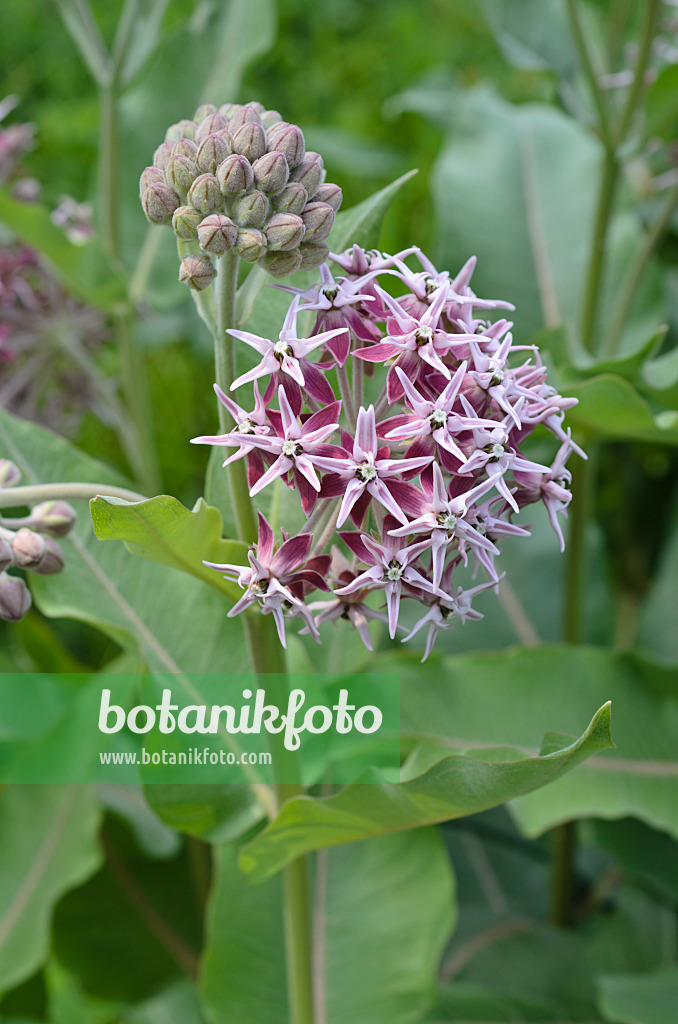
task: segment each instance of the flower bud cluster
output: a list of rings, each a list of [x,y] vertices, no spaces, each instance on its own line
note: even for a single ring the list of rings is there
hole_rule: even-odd
[[[354,248],[331,257],[339,270],[336,278],[324,264],[318,284],[308,290],[276,285],[294,296],[278,339],[265,338],[234,329],[231,334],[258,354],[260,362],[233,382],[231,391],[254,385],[254,403],[216,391],[235,423],[230,432],[193,440],[234,450],[223,465],[245,457],[252,497],[279,478],[297,491],[309,526],[276,550],[271,529],[260,513],[258,540],[249,553],[249,566],[212,565],[241,586],[246,594],[228,614],[234,615],[253,604],[274,615],[283,645],[286,619],[301,618],[303,632],[319,640],[318,626],[327,621],[349,620],[370,650],[369,619],[383,619],[394,639],[405,600],[424,607],[405,640],[426,629],[425,659],[441,631],[460,621],[482,618],[471,602],[482,590],[497,589],[501,576],[496,565],[504,537],[529,537],[529,529],[513,521],[523,508],[542,501],[562,549],[565,545],[559,518],[567,514],[571,476],[565,465],[573,451],[586,458],[563,426],[564,414],[577,400],[561,396],[549,383],[536,345],[514,345],[510,322],[497,312],[513,308],[508,302],[478,299],[470,286],[476,259],[470,259],[454,278],[438,270],[417,247],[392,256]],[[550,465],[532,460],[522,448],[538,425],[554,435],[560,446]],[[311,337],[300,337],[296,321],[301,310],[316,312]],[[467,568],[486,577],[470,587],[458,580]],[[308,603],[309,591],[330,589],[330,599]],[[385,612],[370,604],[374,594],[385,599]],[[375,369],[381,368],[383,387],[379,395]],[[412,255],[420,264],[415,270],[405,260]],[[368,386],[373,401],[363,398]],[[339,529],[350,521],[354,530]]]
[[[343,196],[339,186],[324,182],[323,160],[319,154],[306,150],[302,130],[296,125],[283,121],[278,111],[266,110],[259,102],[245,104],[201,105],[192,120],[182,120],[168,129],[165,140],[155,151],[153,165],[144,169],[140,181],[140,196],[145,214],[151,223],[170,224],[181,242],[195,242],[195,251],[184,257],[179,279],[198,291],[208,286],[215,275],[214,259],[232,250],[247,262],[260,264],[274,277],[285,277],[297,270],[318,268],[326,259],[330,250],[325,243]]]
[[[41,575],[54,575],[64,568],[63,553],[57,539],[65,537],[73,527],[76,517],[75,510],[66,502],[59,500],[48,500],[33,506],[29,514],[20,518],[7,518],[0,515],[0,618],[14,623],[25,616],[31,605],[31,596],[24,579],[8,572],[12,567]],[[19,482],[21,475],[15,464],[6,459],[0,459],[0,491],[14,486]]]
[[[22,163],[23,157],[34,148],[35,126],[29,123],[2,124],[6,115],[20,102],[16,96],[9,96],[0,101],[0,185],[4,186],[11,183],[11,187],[14,197],[22,201],[32,202],[38,199],[41,191],[39,183],[33,178],[26,176]]]

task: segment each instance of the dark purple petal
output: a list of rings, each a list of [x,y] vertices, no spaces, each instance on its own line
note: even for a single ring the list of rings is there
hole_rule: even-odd
[[[313,538],[311,533],[304,533],[291,538],[284,543],[275,554],[270,564],[271,573],[280,579],[292,572],[302,564],[308,556]]]
[[[380,343],[355,350],[352,355],[365,361],[376,363],[383,362],[398,355],[401,350],[394,345],[388,343],[380,342]]]
[[[319,493],[319,498],[332,498],[342,496],[346,489],[346,482],[342,477],[337,474],[331,473],[326,473],[321,481],[321,489]]]
[[[314,413],[304,422],[301,433],[302,437],[313,431],[337,422],[339,418],[341,409],[341,401],[335,401]]]
[[[270,525],[261,511],[258,511],[258,527],[257,558],[262,565],[269,567],[273,553],[274,541],[274,535]]]
[[[304,513],[308,518],[317,503],[318,493],[305,476],[295,468],[293,475],[294,477],[294,483],[299,493],[302,509]]]
[[[427,501],[425,496],[420,489],[411,484],[390,480],[385,484],[395,499],[399,507],[409,516],[415,518],[423,514],[427,507]]]
[[[316,365],[307,360],[303,359],[299,361],[304,374],[305,384],[305,389],[309,394],[323,405],[327,405],[336,402],[336,397],[329,383],[325,377],[322,371],[318,369]]]
[[[338,535],[351,551],[354,554],[363,562],[369,565],[375,564],[374,557],[365,546],[363,539],[363,535],[358,532],[350,531],[341,531]]]

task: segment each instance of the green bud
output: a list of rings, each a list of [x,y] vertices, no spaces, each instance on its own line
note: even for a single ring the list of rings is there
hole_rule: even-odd
[[[195,140],[198,145],[210,135],[214,134],[219,131],[228,127],[228,120],[221,114],[217,112],[206,116],[199,126],[195,134]]]
[[[172,156],[164,172],[165,182],[177,192],[184,195],[189,191],[198,174],[198,167],[194,162],[183,156]]]
[[[308,198],[308,194],[302,184],[298,182],[290,183],[279,193],[273,198],[272,203],[274,210],[281,213],[291,213],[299,215],[307,204]]]
[[[266,152],[266,135],[265,131],[261,125],[250,122],[248,122],[236,131],[233,136],[233,151],[246,157],[250,162],[254,162]]]
[[[303,221],[299,216],[288,213],[276,213],[270,219],[264,230],[271,249],[277,251],[288,251],[296,248],[304,236],[305,229]]]
[[[182,206],[176,209],[172,218],[172,226],[175,233],[179,238],[187,241],[194,240],[198,237],[198,227],[202,220],[202,215],[190,206]]]
[[[251,164],[243,155],[233,154],[221,163],[217,169],[217,179],[223,195],[239,195],[252,186],[254,178]]]
[[[170,126],[167,131],[165,136],[165,140],[172,143],[184,138],[193,140],[195,138],[196,130],[194,122],[184,119],[175,124]]]
[[[275,277],[280,278],[285,277],[290,275],[300,268],[302,259],[299,249],[294,249],[284,252],[269,252],[260,259],[259,264],[270,274]]]
[[[267,243],[265,235],[259,230],[252,228],[246,228],[239,231],[234,249],[244,261],[252,263],[257,261],[267,252]]]
[[[187,158],[191,163],[195,164],[198,148],[192,140],[184,138],[173,144],[172,152],[172,156],[182,156]]]
[[[272,110],[264,110],[260,117],[263,125],[266,129],[270,129],[275,124],[283,120],[282,119],[278,111]]]
[[[152,166],[154,167],[146,167],[142,173],[140,179],[140,197],[142,197],[146,189],[153,183],[164,182],[164,175],[162,169]]]
[[[300,269],[308,270],[315,269],[322,265],[328,258],[330,250],[326,244],[322,243],[307,242],[303,241],[299,248],[302,258]]]
[[[233,135],[244,125],[250,123],[262,126],[260,114],[261,111],[257,109],[257,105],[263,109],[260,104],[256,105],[251,103],[241,107],[230,117],[228,122],[229,130]]]
[[[214,104],[206,103],[199,106],[194,117],[194,122],[198,125],[208,116],[217,112],[217,108]]]
[[[192,254],[185,257],[182,261],[179,273],[179,281],[186,284],[191,288],[197,291],[201,291],[210,285],[216,275],[216,270],[211,260],[207,255]]]
[[[0,578],[0,617],[6,621],[16,622],[22,619],[27,613],[31,606],[31,595],[26,585],[22,579],[16,576],[3,575]]]
[[[265,154],[254,162],[253,167],[254,178],[259,188],[270,194],[278,193],[283,189],[287,182],[289,174],[289,168],[286,159],[282,153],[272,152]]]
[[[270,204],[263,192],[254,191],[238,198],[233,204],[233,215],[239,227],[260,227],[270,212]]]
[[[316,192],[312,197],[311,202],[315,203],[318,202],[327,204],[337,211],[341,205],[343,197],[342,189],[338,185],[331,183],[325,183],[320,185]]]
[[[18,568],[25,569],[33,569],[40,563],[45,553],[45,541],[38,533],[26,527],[21,527],[14,535],[11,542],[13,561]]]
[[[201,142],[197,155],[197,166],[204,172],[212,174],[216,174],[217,168],[231,153],[231,144],[225,136],[211,135]]]
[[[329,235],[335,220],[335,211],[328,203],[314,202],[307,205],[301,215],[306,230],[305,237],[306,241],[320,242]]]
[[[188,193],[188,198],[191,205],[201,213],[206,214],[216,211],[223,205],[223,199],[217,178],[209,174],[202,174],[196,178]]]
[[[170,222],[172,215],[179,205],[179,196],[168,186],[159,181],[148,186],[142,198],[142,205],[147,218],[151,223],[160,224],[165,224]]]
[[[159,168],[164,170],[172,155],[173,145],[171,142],[165,141],[159,145],[154,154],[154,158],[153,162],[155,167]]]
[[[305,143],[303,134],[297,125],[289,124],[276,132],[277,124],[269,133],[268,150],[281,151],[288,161],[289,166],[293,169],[303,161],[305,153]],[[273,139],[270,138],[273,132]]]
[[[300,182],[306,190],[309,196],[314,195],[322,181],[323,169],[322,163],[319,165],[317,161],[310,159],[307,157],[290,173],[290,181]]]
[[[72,529],[76,521],[77,515],[74,508],[64,500],[55,500],[40,503],[31,509],[30,518],[33,527],[41,533],[54,538],[60,538],[66,536]]]
[[[232,103],[225,103],[219,107],[218,112],[228,120],[240,109],[241,105]]]
[[[201,222],[198,228],[198,236],[201,248],[212,255],[220,255],[232,248],[238,236],[238,229],[231,219],[223,214],[215,213],[208,216]]]
[[[21,472],[17,466],[10,460],[3,458],[0,461],[0,489],[15,486],[21,479]]]
[[[45,552],[43,557],[39,564],[34,569],[37,575],[53,575],[62,571],[64,567],[64,557],[61,548],[56,541],[48,538],[45,544]]]

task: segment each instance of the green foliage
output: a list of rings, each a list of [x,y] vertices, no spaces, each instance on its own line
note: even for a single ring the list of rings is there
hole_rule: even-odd
[[[611,975],[600,979],[599,1005],[605,1020],[615,1024],[671,1024],[675,1017],[675,1009],[678,998],[678,969],[670,968],[653,975]]]

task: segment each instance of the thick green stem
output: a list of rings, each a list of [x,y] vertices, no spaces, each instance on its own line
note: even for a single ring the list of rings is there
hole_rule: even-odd
[[[573,37],[577,48],[583,72],[588,84],[597,113],[600,132],[603,139],[608,142],[610,137],[609,120],[604,98],[593,63],[585,32],[582,26],[577,0],[566,0],[567,10]]]
[[[602,294],[602,285],[607,253],[608,233],[612,215],[620,168],[616,152],[609,146],[605,146],[603,172],[600,185],[591,247],[588,264],[581,320],[581,335],[584,346],[591,352],[595,349],[594,341],[599,307]]]
[[[637,291],[650,260],[666,229],[678,205],[678,185],[670,190],[660,214],[649,230],[631,266],[620,290],[620,298],[609,330],[600,349],[600,356],[613,356],[618,350],[622,335]]]
[[[567,547],[564,617],[563,622],[564,639],[569,643],[581,643],[582,607],[585,591],[587,559],[586,540],[586,530],[589,518],[594,468],[593,463],[595,456],[591,451],[589,461],[575,463],[572,470],[572,500],[569,513],[570,525]]]
[[[566,927],[572,924],[572,903],[574,876],[574,867],[577,839],[577,821],[570,821],[556,827],[551,834],[551,839],[553,846],[552,873],[552,900],[550,918],[552,924],[558,927]]]
[[[49,500],[89,500],[99,495],[116,497],[129,502],[136,502],[146,500],[144,496],[135,492],[116,486],[97,483],[87,483],[66,482],[62,483],[41,484],[0,489],[0,508],[11,508],[36,504]]]
[[[117,263],[120,259],[119,225],[118,214],[118,181],[119,177],[118,158],[118,144],[119,128],[117,103],[118,99],[115,83],[110,83],[100,89],[100,137],[99,160],[99,228],[104,248],[111,260]]]
[[[618,145],[622,145],[633,123],[634,116],[646,85],[645,78],[648,67],[655,35],[658,15],[661,5],[661,0],[645,0],[643,7],[644,13],[639,50],[633,79],[627,99],[621,115],[617,136]]]
[[[284,913],[290,1024],[313,1024],[312,934],[307,859],[302,857],[289,864],[283,871]],[[215,348],[215,372],[218,385],[227,393],[236,374],[234,340],[225,333],[236,326],[236,296],[238,272],[238,257],[230,253],[220,257],[215,285],[216,329],[214,336]],[[286,707],[289,690],[284,649],[280,644],[272,615],[246,615],[244,622],[252,665],[278,706]],[[278,804],[303,793],[297,755],[286,749],[281,736],[272,734],[271,746]],[[256,522],[247,484],[244,459],[230,465],[229,477],[239,537],[252,542],[257,535]],[[228,427],[226,410],[220,406],[220,427],[225,431]]]

